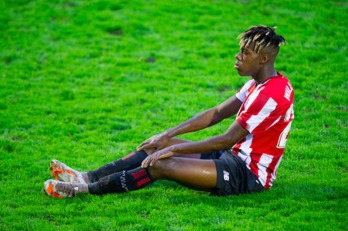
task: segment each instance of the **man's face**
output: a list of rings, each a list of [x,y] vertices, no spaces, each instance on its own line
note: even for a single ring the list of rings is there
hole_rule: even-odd
[[[260,62],[260,54],[262,54],[262,49],[257,53],[253,50],[254,46],[254,45],[253,41],[252,43],[245,47],[241,47],[239,52],[235,56],[237,60],[236,59],[235,66],[234,66],[237,70],[240,76],[253,76],[257,73],[258,73],[261,67]]]

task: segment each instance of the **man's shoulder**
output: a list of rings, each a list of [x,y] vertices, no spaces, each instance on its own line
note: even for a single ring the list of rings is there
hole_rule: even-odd
[[[291,84],[288,78],[285,76],[279,73],[279,75],[277,76],[273,76],[275,77],[270,78],[266,85],[266,86],[270,86],[275,87],[273,86],[286,87],[288,85],[292,86],[291,85]]]
[[[292,102],[294,93],[293,88],[290,82],[285,76],[281,75],[280,75],[270,79],[264,86],[262,90],[262,94],[267,95],[276,101],[283,101]]]

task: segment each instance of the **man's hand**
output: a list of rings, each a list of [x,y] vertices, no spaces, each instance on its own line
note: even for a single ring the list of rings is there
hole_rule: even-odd
[[[146,140],[137,147],[137,151],[140,151],[146,149],[154,149],[155,151],[163,149],[167,144],[170,138],[170,137],[167,136],[165,132],[153,136],[150,138]]]
[[[149,166],[153,166],[153,165],[157,160],[161,159],[168,158],[174,155],[175,154],[171,151],[173,148],[173,146],[166,148],[153,153],[154,154],[149,155],[148,157],[144,159],[141,165],[142,168],[145,168]]]

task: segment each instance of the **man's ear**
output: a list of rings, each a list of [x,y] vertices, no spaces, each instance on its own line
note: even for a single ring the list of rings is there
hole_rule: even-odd
[[[267,54],[261,54],[260,57],[260,64],[264,64],[268,62],[270,59],[269,55]]]

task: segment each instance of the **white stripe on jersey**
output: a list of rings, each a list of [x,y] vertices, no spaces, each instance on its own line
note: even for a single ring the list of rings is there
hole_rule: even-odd
[[[244,102],[245,99],[247,95],[248,91],[248,90],[255,82],[254,80],[250,80],[241,88],[243,89],[241,89],[236,93],[236,97],[242,102]]]
[[[276,170],[272,173],[271,174],[271,178],[269,183],[269,187],[272,187],[273,183],[273,182],[276,178],[277,170],[279,166],[283,156],[281,156],[278,161],[274,169]]]
[[[277,105],[276,101],[275,101],[271,98],[269,98],[265,105],[264,105],[262,109],[257,115],[253,115],[248,119],[247,123],[249,126],[248,125],[248,130],[250,133],[261,123],[267,118],[276,107]]]
[[[262,154],[262,155],[258,164],[258,171],[259,179],[264,187],[266,184],[267,175],[267,169],[270,164],[271,164],[273,158],[274,157],[266,154]]]
[[[248,166],[250,165],[251,161],[250,152],[251,154],[252,150],[250,147],[252,142],[253,136],[252,134],[248,134],[246,137],[246,139],[242,144],[240,148],[241,149],[238,155],[246,164]]]
[[[249,97],[248,98],[244,105],[244,107],[243,111],[247,111],[250,106],[258,96],[260,92],[264,87],[261,87],[253,91]]]

